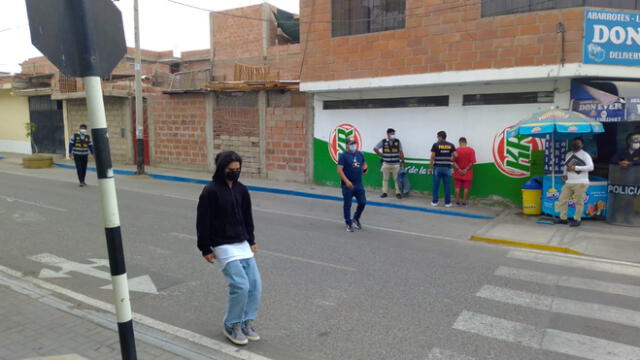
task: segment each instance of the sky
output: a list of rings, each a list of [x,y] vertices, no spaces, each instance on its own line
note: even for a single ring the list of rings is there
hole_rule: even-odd
[[[209,23],[208,12],[173,3],[168,0],[139,0],[139,7],[141,48],[155,51],[168,50],[174,50],[174,55],[179,56],[182,51],[205,49],[209,47]],[[40,52],[31,45],[25,0],[2,0],[2,6],[0,12],[0,72],[20,73],[20,62],[32,57],[41,56]],[[175,0],[183,3],[210,10],[218,11],[258,4],[264,2],[256,0]],[[134,37],[133,0],[120,0],[115,2],[122,12],[126,41],[129,47],[135,47]],[[268,0],[270,4],[291,12],[299,13],[299,0]]]

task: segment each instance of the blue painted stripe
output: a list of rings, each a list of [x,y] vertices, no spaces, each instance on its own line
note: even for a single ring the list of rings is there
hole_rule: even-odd
[[[4,156],[0,156],[0,160],[2,160],[6,158]]]
[[[428,213],[465,218],[489,220],[494,218],[491,216],[481,215],[434,209],[405,205],[372,201],[367,201],[367,206],[371,206]],[[250,191],[290,196],[314,199],[343,202],[343,198],[336,196],[317,194],[299,191],[276,188],[263,187],[259,186],[247,186]],[[159,180],[177,182],[207,185],[211,180],[198,179],[178,176],[165,175],[161,174],[147,173],[149,177]],[[114,174],[131,176],[136,174],[136,171],[124,170],[114,170]],[[54,165],[64,168],[75,169],[75,165],[61,164],[57,163]],[[87,168],[92,171],[95,171],[95,168]]]
[[[136,175],[136,171],[129,170],[125,170],[113,169],[114,174],[121,175],[129,176]],[[67,169],[75,169],[75,165],[64,164],[60,163],[54,163],[56,166]],[[88,172],[89,171],[96,172],[96,168],[94,167],[87,167]]]

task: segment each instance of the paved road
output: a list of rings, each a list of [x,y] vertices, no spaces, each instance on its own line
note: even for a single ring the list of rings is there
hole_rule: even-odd
[[[363,231],[352,234],[343,231],[338,202],[253,193],[259,252],[258,259],[264,282],[264,298],[258,326],[264,341],[250,344],[245,350],[273,359],[598,359],[640,359],[640,267],[625,263],[508,249],[464,241],[487,221],[380,208],[366,209]],[[159,293],[132,292],[133,310],[152,319],[224,342],[220,329],[226,301],[226,285],[216,266],[205,263],[194,246],[195,205],[201,186],[125,177],[117,179],[129,277],[150,275]],[[37,278],[44,267],[57,272],[56,266],[45,265],[33,256],[48,253],[80,264],[94,264],[93,270],[109,271],[94,260],[107,257],[96,187],[78,188],[73,182],[73,171],[58,169],[35,172],[0,164],[0,240],[4,246],[0,256],[0,265]],[[68,273],[68,277],[43,279],[50,283],[106,303],[111,301],[111,291],[100,288],[109,282],[88,274]]]

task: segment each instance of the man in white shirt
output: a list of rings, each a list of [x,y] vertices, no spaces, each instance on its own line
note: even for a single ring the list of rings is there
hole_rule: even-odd
[[[582,138],[575,138],[570,145],[571,151],[567,154],[563,179],[564,183],[559,200],[558,206],[560,211],[560,224],[568,224],[573,227],[581,225],[581,217],[584,207],[584,199],[589,183],[589,172],[594,171],[594,165],[591,157],[586,151],[582,150],[584,145]],[[575,212],[573,220],[567,221],[569,201],[572,196],[575,198]]]

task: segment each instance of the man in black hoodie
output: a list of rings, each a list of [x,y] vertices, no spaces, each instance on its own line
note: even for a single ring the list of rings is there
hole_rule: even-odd
[[[239,345],[247,344],[249,340],[256,341],[260,339],[253,326],[253,321],[256,319],[261,297],[261,278],[254,257],[256,250],[250,195],[246,187],[238,181],[241,172],[242,158],[234,151],[226,151],[218,154],[215,159],[216,167],[212,182],[205,186],[199,198],[197,210],[197,245],[206,261],[213,263],[216,259],[229,285],[228,303],[226,315],[224,319],[224,334],[233,343]]]

